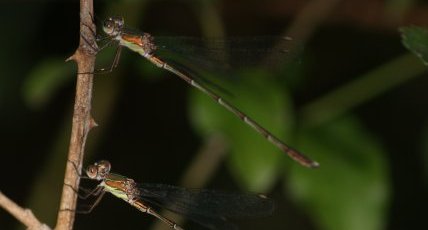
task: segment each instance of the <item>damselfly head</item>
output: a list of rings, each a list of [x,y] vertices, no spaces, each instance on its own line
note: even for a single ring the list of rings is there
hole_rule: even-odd
[[[87,175],[90,179],[101,180],[105,179],[106,175],[110,172],[111,166],[111,165],[108,161],[104,160],[102,160],[91,165],[86,169],[86,173]]]
[[[104,21],[103,26],[103,30],[107,35],[111,36],[115,36],[119,34],[124,24],[124,20],[123,17],[113,16],[115,17],[110,17],[106,20]]]

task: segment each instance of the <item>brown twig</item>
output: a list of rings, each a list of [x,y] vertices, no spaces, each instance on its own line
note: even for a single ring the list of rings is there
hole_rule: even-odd
[[[22,208],[7,197],[1,192],[0,193],[0,207],[2,207],[27,227],[27,229],[32,230],[50,230],[51,228],[45,224],[40,222],[33,214],[31,210]]]
[[[77,195],[69,185],[75,188],[78,188],[80,180],[79,174],[81,170],[85,145],[88,133],[96,124],[92,118],[90,113],[91,109],[92,92],[93,84],[93,74],[77,74],[76,92],[72,125],[72,129],[65,175],[59,213],[57,219],[56,230],[70,230],[73,226],[75,213],[69,210],[75,210],[76,207]],[[94,15],[93,10],[93,0],[80,0],[80,43],[78,48],[74,54],[66,60],[72,60],[76,62],[78,67],[78,73],[93,73],[94,69],[95,59],[94,47],[96,47],[95,36],[93,32],[95,28],[92,17]],[[79,172],[76,172],[76,166]]]

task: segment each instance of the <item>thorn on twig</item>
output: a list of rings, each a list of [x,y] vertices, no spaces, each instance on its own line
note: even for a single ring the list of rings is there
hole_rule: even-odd
[[[93,118],[92,116],[90,119],[89,126],[90,130],[91,129],[98,126],[98,125],[94,119]]]
[[[71,55],[73,56],[68,57],[65,61],[66,62],[73,60],[74,62],[76,59],[75,54]]]

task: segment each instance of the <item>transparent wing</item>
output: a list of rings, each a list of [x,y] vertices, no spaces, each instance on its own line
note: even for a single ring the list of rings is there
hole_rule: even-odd
[[[201,66],[205,69],[226,70],[237,69],[261,64],[271,66],[279,64],[284,61],[287,55],[290,43],[290,38],[277,36],[259,36],[255,37],[251,37],[213,38],[205,39],[190,37],[155,37],[153,42],[157,45],[158,51],[161,55],[167,55],[180,60]]]
[[[274,209],[274,204],[272,200],[262,195],[254,194],[249,194],[231,193],[202,189],[188,189],[170,185],[156,184],[139,184],[140,198],[144,201],[155,206],[165,208],[169,210],[186,216],[198,223],[213,229],[221,228],[232,229],[234,225],[227,222],[227,218],[236,218],[262,216],[270,215]]]

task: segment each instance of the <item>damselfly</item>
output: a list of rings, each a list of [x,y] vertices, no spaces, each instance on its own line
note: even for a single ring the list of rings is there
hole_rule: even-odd
[[[134,180],[121,175],[110,172],[111,164],[107,161],[103,160],[90,165],[86,170],[87,176],[91,179],[101,181],[95,189],[88,193],[86,197],[90,195],[98,196],[94,203],[87,212],[90,212],[98,204],[105,192],[108,192],[117,197],[125,201],[142,212],[147,213],[159,219],[174,229],[183,230],[183,228],[179,226],[168,218],[164,217],[151,207],[164,208],[176,213],[181,214],[198,223],[210,229],[236,229],[236,226],[229,222],[227,218],[235,218],[265,216],[270,215],[274,209],[274,204],[272,200],[261,194],[247,194],[231,193],[202,189],[188,189],[170,185],[145,183],[137,184]]]
[[[106,39],[109,41],[102,47],[105,47],[115,42],[118,46],[114,60],[111,66],[107,71],[112,71],[117,66],[121,51],[121,47],[126,47],[133,51],[135,51],[158,67],[166,70],[174,74],[185,81],[192,86],[198,89],[209,96],[219,104],[234,114],[273,144],[279,148],[294,160],[307,167],[318,167],[319,164],[284,143],[270,132],[264,128],[251,118],[230,103],[225,100],[213,91],[193,79],[191,75],[182,71],[158,57],[156,53],[157,48],[154,37],[147,33],[136,32],[125,28],[124,19],[120,17],[111,17],[103,22],[103,30],[107,35]]]

